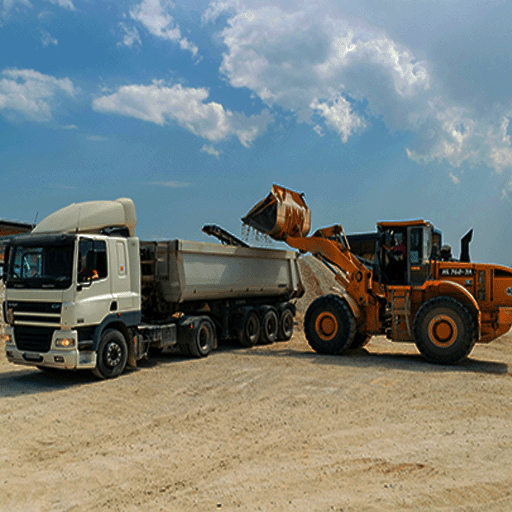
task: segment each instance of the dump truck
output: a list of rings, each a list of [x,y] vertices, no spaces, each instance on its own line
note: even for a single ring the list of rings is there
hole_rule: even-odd
[[[391,341],[415,343],[420,353],[431,363],[454,364],[468,356],[476,343],[487,343],[506,333],[512,327],[512,269],[507,266],[470,262],[469,247],[473,234],[470,230],[461,240],[461,253],[459,259],[454,259],[449,246],[442,244],[442,233],[427,220],[391,221],[377,222],[377,232],[347,236],[340,224],[319,229],[310,236],[311,212],[302,195],[275,184],[270,194],[254,206],[241,221],[303,253],[310,252],[332,272],[336,283],[333,293],[319,297],[310,304],[304,316],[304,330],[308,343],[316,352],[324,354],[341,354],[366,345],[374,335],[386,335]]]
[[[293,300],[304,293],[296,252],[252,247],[217,227],[204,230],[218,237],[224,244],[180,240],[158,241],[139,241],[135,234],[136,216],[134,202],[123,197],[115,201],[95,201],[71,205],[50,215],[39,223],[30,234],[17,237],[9,242],[5,255],[5,297],[3,308],[5,323],[5,347],[7,359],[16,364],[75,370],[90,369],[101,379],[120,375],[127,364],[133,366],[151,350],[175,349],[194,357],[206,357],[221,339],[236,339],[244,346],[288,340],[292,335],[296,308]]]

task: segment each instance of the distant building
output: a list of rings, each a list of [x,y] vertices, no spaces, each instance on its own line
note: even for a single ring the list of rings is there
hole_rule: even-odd
[[[3,264],[4,258],[4,254],[5,246],[7,241],[14,236],[21,234],[30,232],[35,226],[34,224],[24,223],[21,222],[4,220],[0,219],[0,264]],[[0,276],[2,273],[2,269],[0,269]]]
[[[14,221],[2,220],[0,218],[0,237],[19,234],[29,232],[34,228],[34,224],[23,223]]]

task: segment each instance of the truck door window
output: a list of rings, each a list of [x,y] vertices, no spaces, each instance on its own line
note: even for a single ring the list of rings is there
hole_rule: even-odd
[[[108,274],[107,269],[107,264],[106,243],[102,241],[87,239],[81,239],[79,243],[78,266],[78,282],[84,282],[106,278]]]

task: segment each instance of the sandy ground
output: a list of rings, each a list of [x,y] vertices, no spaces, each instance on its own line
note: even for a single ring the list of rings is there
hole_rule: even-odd
[[[512,336],[505,336],[487,346],[478,344],[467,361],[453,367],[435,366],[424,362],[413,345],[392,343],[377,337],[364,349],[347,356],[329,357],[312,353],[299,327],[290,342],[245,349],[227,345],[201,360],[166,355],[146,361],[114,380],[98,381],[87,372],[45,373],[36,369],[8,364],[0,345],[0,510],[4,511],[190,511],[378,511],[387,510],[500,511],[512,510]],[[310,285],[300,311],[316,292],[325,292],[328,283],[304,269]]]

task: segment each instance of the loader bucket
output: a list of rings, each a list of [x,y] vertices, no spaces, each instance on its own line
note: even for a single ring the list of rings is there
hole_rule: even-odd
[[[304,237],[309,233],[311,221],[311,211],[303,199],[303,195],[280,186],[273,184],[271,193],[264,199],[259,202],[242,218],[242,222],[276,240],[285,240],[287,236]]]

